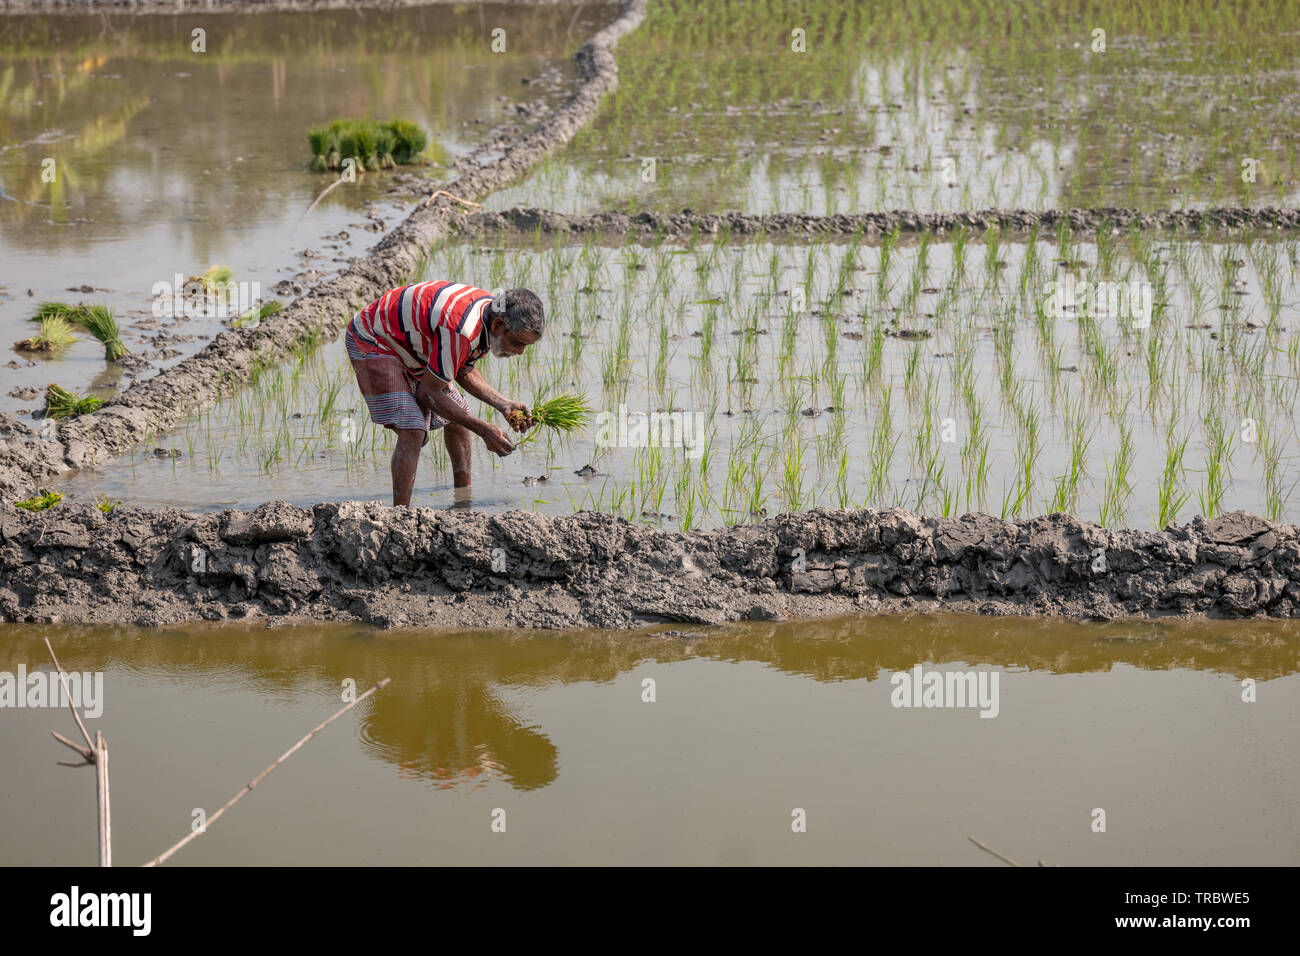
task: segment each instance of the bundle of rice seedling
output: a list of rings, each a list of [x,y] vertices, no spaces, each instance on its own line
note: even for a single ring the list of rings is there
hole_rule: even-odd
[[[233,270],[227,266],[214,264],[198,278],[206,291],[220,293],[225,292],[228,285],[233,277]]]
[[[79,398],[73,393],[54,383],[50,383],[47,389],[47,400],[46,415],[57,420],[92,412],[102,405],[102,400],[94,396]]]
[[[564,394],[535,405],[530,411],[536,425],[555,429],[566,434],[586,427],[592,415],[592,410],[585,397]],[[519,442],[520,445],[533,439],[538,433],[533,431]]]
[[[264,319],[279,312],[284,308],[283,303],[277,300],[271,300],[233,320],[233,327],[238,328],[246,326],[256,326]]]
[[[42,321],[49,318],[60,318],[70,322],[75,314],[81,307],[58,301],[48,301],[40,304],[32,317],[31,321]]]
[[[71,320],[85,328],[92,336],[105,345],[105,356],[108,361],[116,361],[129,352],[121,340],[113,311],[106,305],[80,306],[71,316]]]
[[[55,315],[41,319],[41,329],[40,334],[15,343],[14,348],[20,351],[31,352],[48,352],[66,348],[76,340],[68,321]]]
[[[308,131],[308,138],[313,157],[310,165],[315,171],[340,170],[345,160],[354,159],[359,172],[387,169],[397,165],[417,162],[426,145],[427,139],[423,129],[411,121],[395,119],[387,123],[370,120],[338,119],[326,125],[312,128]]]

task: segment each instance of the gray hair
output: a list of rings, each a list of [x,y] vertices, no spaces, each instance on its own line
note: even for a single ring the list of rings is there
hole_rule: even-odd
[[[491,305],[491,314],[502,316],[509,332],[533,332],[540,337],[544,331],[545,323],[544,308],[538,296],[530,290],[520,288],[495,293]]]

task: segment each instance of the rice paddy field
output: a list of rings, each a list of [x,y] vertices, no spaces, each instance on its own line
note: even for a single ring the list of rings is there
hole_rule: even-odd
[[[594,508],[685,530],[748,521],[758,516],[817,507],[901,507],[948,516],[977,510],[1012,518],[1061,510],[1111,526],[1156,527],[1242,508],[1279,520],[1295,520],[1297,389],[1300,373],[1296,240],[1267,235],[1171,239],[1107,230],[1085,240],[1062,230],[1012,241],[993,235],[797,245],[701,238],[689,244],[553,245],[536,237],[496,249],[449,244],[433,251],[424,277],[479,274],[490,287],[510,281],[539,290],[552,314],[544,344],[514,361],[485,361],[482,367],[502,392],[529,401],[560,392],[585,392],[598,414],[592,427],[570,439],[547,435],[502,461],[476,445],[474,506],[564,512]],[[280,494],[302,502],[383,494],[393,440],[364,414],[345,355],[337,343],[260,374],[257,383],[165,438],[163,458],[151,446],[69,483],[69,491],[149,504],[182,502],[189,507],[251,506]],[[425,503],[448,500],[446,450],[430,442],[435,475]],[[1113,295],[1085,295],[1083,283],[1112,283]]]
[[[1300,180],[1297,158],[1297,22],[1293,3],[1149,3],[995,0],[837,3],[711,1],[705,17],[691,0],[670,0],[653,8],[645,24],[620,49],[621,88],[565,155],[556,157],[516,187],[492,196],[489,207],[534,206],[574,213],[603,209],[837,213],[870,210],[948,211],[1005,207],[1044,209],[1089,206],[1156,208],[1240,204],[1295,205]],[[1246,159],[1257,161],[1250,183],[1240,176]]]

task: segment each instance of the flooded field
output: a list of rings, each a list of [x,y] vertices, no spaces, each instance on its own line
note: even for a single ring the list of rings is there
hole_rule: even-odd
[[[100,692],[82,703],[111,742],[114,864],[142,864],[183,837],[347,699],[387,677],[392,682],[325,730],[173,861],[178,865],[781,864],[1003,865],[970,837],[1026,865],[1300,865],[1296,728],[1300,713],[1300,218],[1300,34],[1291,2],[817,2],[627,1],[173,15],[0,15],[0,337],[15,350],[0,366],[0,804],[0,865],[89,865],[97,858],[94,775],[56,766],[72,715],[20,696],[13,675],[49,671],[44,639]],[[546,335],[518,359],[482,358],[483,375],[511,400],[585,395],[595,418],[569,435],[545,430],[503,459],[473,441],[473,491],[454,490],[441,435],[422,454],[411,509],[392,508],[391,433],[372,425],[337,331],[355,309],[400,279],[535,290],[546,307]],[[337,176],[312,171],[308,130],[341,118],[412,121],[428,138],[418,164],[368,173],[309,206]],[[221,266],[283,312],[168,314],[160,287]],[[23,349],[47,301],[111,306],[128,356],[84,333],[51,353]],[[897,215],[872,232],[788,217],[772,230],[696,228],[693,212]],[[487,213],[469,219],[453,198],[412,213],[438,183],[483,200]],[[650,216],[598,236],[610,213],[685,213],[666,231]],[[61,425],[43,414],[51,382],[73,390]],[[562,235],[554,213],[603,213]],[[960,229],[916,217],[958,212]]]
[[[1092,625],[913,617],[708,629],[681,637],[583,632],[549,638],[490,633],[381,633],[360,628],[132,630],[8,627],[0,656],[0,671],[45,669],[44,636],[53,640],[65,670],[103,673],[102,715],[86,722],[111,743],[115,863],[141,864],[188,833],[195,807],[210,813],[338,707],[347,679],[361,691],[387,675],[393,683],[321,733],[167,865],[546,864],[1000,864],[967,841],[971,835],[1018,862],[1075,865],[1296,865],[1300,836],[1293,800],[1300,776],[1291,754],[1300,706],[1295,627],[1284,623]],[[0,722],[0,750],[7,760],[0,796],[11,820],[21,807],[26,826],[0,828],[0,864],[85,865],[95,860],[94,787],[88,773],[55,766],[61,750],[48,731],[75,732],[66,709],[11,709]],[[894,707],[901,679],[916,668],[980,675],[996,693],[983,708]],[[790,829],[795,809],[806,813],[807,833]],[[1106,811],[1106,833],[1091,829],[1096,809]],[[1256,702],[1243,702],[1244,679],[1253,678]],[[491,829],[504,810],[506,832]]]
[[[410,210],[414,196],[387,195],[412,169],[440,181],[451,178],[451,164],[486,142],[492,129],[528,120],[517,109],[537,99],[541,110],[562,100],[575,81],[571,51],[614,15],[613,6],[477,6],[199,17],[111,15],[0,16],[0,340],[5,348],[37,331],[30,319],[41,300],[103,302],[113,306],[132,360],[104,367],[102,348],[87,335],[53,357],[8,354],[0,412],[39,411],[47,382],[103,397],[200,349],[230,322],[225,315],[156,317],[156,284],[202,273],[215,263],[231,267],[234,281],[259,284],[254,300],[289,300],[367,249]],[[396,115],[418,123],[429,133],[428,166],[367,174],[333,191],[304,219],[314,199],[336,177],[311,171],[307,129],[338,117],[390,119]],[[505,29],[512,40],[503,53],[491,50],[491,28]],[[207,30],[199,53],[191,30]]]
[[[1300,193],[1294,118],[1300,110],[1295,10],[1286,2],[1256,4],[1071,2],[1011,4],[982,0],[955,5],[944,0],[800,4],[717,2],[703,18],[689,0],[653,4],[645,24],[619,51],[623,83],[597,121],[524,183],[493,195],[488,207],[537,206],[567,212],[621,209],[826,213],[902,209],[923,211],[1100,206],[1155,208],[1258,203],[1294,205]],[[1242,176],[1244,160],[1257,160],[1249,183]]]
[[[725,236],[678,245],[472,247],[450,244],[434,251],[426,277],[462,276],[485,287],[513,284],[535,287],[551,311],[542,347],[481,366],[501,391],[528,403],[563,390],[585,392],[599,412],[593,427],[571,441],[539,441],[500,461],[476,443],[475,507],[564,513],[587,508],[689,530],[815,507],[903,507],[946,516],[977,510],[1008,517],[1063,511],[1112,526],[1160,528],[1175,520],[1244,508],[1276,520],[1295,520],[1299,354],[1296,240],[1246,235],[1235,241],[1155,239],[1137,232],[1079,240],[1065,229],[1027,241],[919,239],[808,245],[728,242]],[[340,342],[262,375],[254,388],[195,418],[185,429],[65,483],[70,496],[209,510],[282,498],[296,502],[387,497],[391,438],[369,422]],[[432,440],[417,486],[421,504],[454,504],[442,443]]]

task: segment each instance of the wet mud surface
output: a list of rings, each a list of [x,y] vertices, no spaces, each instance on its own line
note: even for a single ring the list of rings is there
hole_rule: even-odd
[[[536,514],[393,508],[374,502],[327,503],[305,508],[272,501],[256,509],[195,515],[174,509],[119,508],[107,515],[90,506],[66,506],[30,515],[6,505],[0,513],[0,618],[8,622],[169,624],[189,621],[245,619],[361,621],[381,626],[512,627],[632,627],[661,621],[705,625],[741,620],[782,620],[852,613],[937,610],[1097,619],[1174,616],[1226,618],[1300,616],[1300,531],[1240,511],[1155,532],[1113,531],[1062,514],[1010,522],[982,515],[924,519],[902,509],[853,511],[815,510],[710,532],[681,533],[642,527],[613,516],[589,512],[557,518]]]

